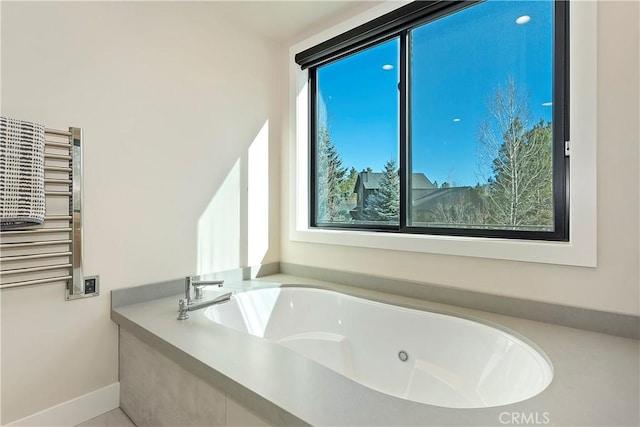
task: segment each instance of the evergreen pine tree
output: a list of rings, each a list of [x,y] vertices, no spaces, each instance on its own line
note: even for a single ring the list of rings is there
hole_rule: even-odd
[[[364,216],[367,220],[397,222],[399,221],[399,178],[397,166],[394,160],[388,160],[385,165],[385,169],[380,180],[380,188],[373,194],[368,197],[364,209]]]
[[[317,221],[321,223],[324,222],[333,222],[346,220],[347,213],[344,206],[345,198],[342,186],[347,170],[342,165],[342,161],[335,147],[331,141],[329,133],[326,128],[321,128],[318,134],[317,159]]]
[[[357,170],[352,166],[349,171],[348,176],[341,182],[340,187],[343,194],[344,199],[348,204],[355,205],[357,201],[357,193],[354,192],[358,176]]]

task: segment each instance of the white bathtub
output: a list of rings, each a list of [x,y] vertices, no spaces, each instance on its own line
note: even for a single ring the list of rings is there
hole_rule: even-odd
[[[480,323],[452,316],[405,308],[358,298],[327,290],[298,287],[286,287],[255,290],[235,294],[229,303],[210,307],[204,312],[209,319],[219,324],[276,342],[320,363],[337,372],[374,390],[416,402],[452,408],[477,408],[504,405],[528,399],[543,391],[552,380],[553,370],[546,358],[530,345],[506,332]]]

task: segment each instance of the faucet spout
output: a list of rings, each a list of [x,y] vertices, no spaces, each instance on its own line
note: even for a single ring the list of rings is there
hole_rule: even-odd
[[[189,311],[193,311],[217,304],[221,304],[230,301],[233,292],[227,292],[209,300],[207,300],[197,303],[191,303],[185,299],[180,299],[179,304],[179,313],[177,319],[180,320],[185,320],[190,318]]]
[[[223,287],[224,280],[204,280],[196,279],[192,276],[185,276],[185,298],[188,304],[194,304],[193,299],[203,299],[203,287],[209,285],[216,285],[219,287]],[[195,296],[192,300],[191,293],[191,288],[195,289]]]

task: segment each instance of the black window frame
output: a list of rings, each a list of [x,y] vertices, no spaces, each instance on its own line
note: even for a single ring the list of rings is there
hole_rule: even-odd
[[[435,1],[414,1],[413,2],[308,49],[295,55],[295,61],[304,69],[308,69],[309,97],[309,225],[314,228],[358,230],[410,234],[437,235],[568,242],[569,237],[569,155],[566,146],[570,140],[569,117],[569,0],[554,0],[553,57],[553,115],[552,120],[553,142],[553,197],[554,231],[544,231],[442,227],[420,227],[408,225],[411,181],[411,109],[409,65],[410,30],[485,1]],[[400,184],[400,212],[398,225],[347,223],[316,223],[316,165],[317,129],[316,124],[317,68],[398,37],[400,44],[400,73],[399,162]]]

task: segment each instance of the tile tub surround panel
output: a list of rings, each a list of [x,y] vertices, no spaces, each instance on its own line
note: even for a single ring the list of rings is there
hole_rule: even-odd
[[[549,323],[640,340],[640,317],[635,316],[541,302],[452,288],[430,284],[335,270],[280,262],[280,273],[304,277],[392,294],[431,301],[451,305]]]
[[[149,426],[199,426],[252,425],[267,426],[267,423],[251,413],[225,395],[202,379],[194,375],[126,330],[121,329],[119,338],[120,352],[121,407],[135,423],[138,427]]]
[[[135,425],[119,407],[113,410],[101,415],[91,419],[76,426],[77,427],[136,427]]]
[[[255,414],[275,425],[296,425],[300,424],[357,426],[396,425],[496,426],[503,425],[500,419],[511,415],[549,417],[548,425],[565,426],[623,426],[640,425],[639,378],[640,349],[638,341],[544,323],[476,311],[360,289],[352,288],[354,293],[402,305],[478,318],[485,322],[493,322],[531,340],[546,352],[553,364],[555,376],[549,387],[534,398],[501,407],[465,410],[443,408],[415,403],[379,393],[358,384],[277,344],[228,329],[208,321],[201,310],[192,313],[192,318],[183,323],[175,320],[175,297],[116,308],[112,311],[112,319],[195,375],[214,385]],[[260,279],[282,283],[305,283],[316,286],[322,282],[299,277],[281,275]],[[338,284],[328,289],[346,289]],[[256,281],[251,281],[251,286],[257,286]]]
[[[228,398],[232,398],[237,402],[242,402],[243,407],[252,413],[257,414],[270,425],[308,425],[275,404],[258,396],[255,392],[234,381],[219,371],[214,369],[208,364],[190,354],[183,351],[185,340],[192,341],[187,334],[184,338],[180,332],[178,338],[182,344],[168,342],[159,334],[149,331],[156,328],[144,328],[137,322],[133,322],[126,316],[122,316],[119,311],[128,311],[126,307],[112,311],[112,319],[120,325],[119,331],[126,330],[137,337],[141,341],[178,365],[195,377],[203,379],[211,386],[225,392]],[[220,349],[217,339],[209,334],[205,329],[200,341],[208,339],[204,346],[208,347],[207,354],[224,355],[225,361],[236,365],[235,360],[245,356],[236,356]],[[167,325],[176,326],[178,332],[187,326],[175,319],[177,311],[172,304],[176,297],[164,299],[171,302],[166,306],[162,308],[162,316],[170,319]],[[201,313],[201,310],[195,313]]]
[[[201,379],[191,376],[181,367],[144,344],[133,335],[121,329],[120,334],[120,374],[121,390],[120,405],[137,426],[154,426],[225,425],[225,395],[209,386]]]
[[[240,404],[228,396],[226,402],[227,403],[226,422],[227,427],[269,427],[269,424],[265,421],[247,410]]]

